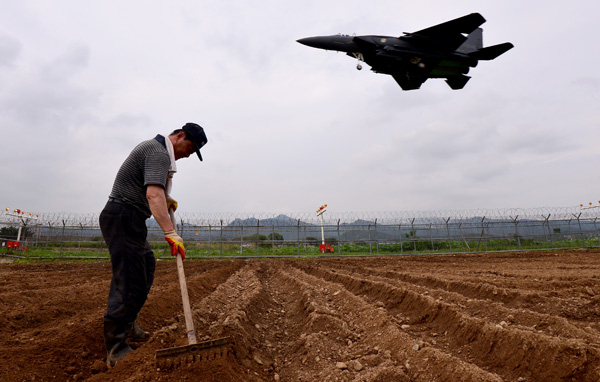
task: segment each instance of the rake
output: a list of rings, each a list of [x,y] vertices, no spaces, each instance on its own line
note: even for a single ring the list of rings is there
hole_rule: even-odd
[[[206,341],[198,342],[196,336],[189,299],[183,264],[183,260],[179,252],[176,257],[185,321],[188,340],[188,345],[165,349],[158,350],[156,353],[156,366],[162,369],[167,369],[193,363],[204,360],[210,360],[226,356],[230,349],[230,337],[225,337]],[[170,208],[169,212],[172,224],[176,230],[176,224],[174,215],[174,211]]]

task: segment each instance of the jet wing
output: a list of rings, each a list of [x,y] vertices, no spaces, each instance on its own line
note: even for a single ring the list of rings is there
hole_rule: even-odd
[[[398,37],[398,39],[411,43],[413,46],[427,48],[436,48],[442,50],[452,51],[456,49],[468,38],[465,36],[471,33],[486,21],[479,13],[473,13],[468,15],[452,20],[412,33],[407,33],[403,36]]]
[[[407,35],[427,36],[430,38],[437,38],[442,37],[447,34],[458,33],[470,34],[472,32],[480,26],[486,21],[479,13],[474,13],[452,20],[412,33]]]

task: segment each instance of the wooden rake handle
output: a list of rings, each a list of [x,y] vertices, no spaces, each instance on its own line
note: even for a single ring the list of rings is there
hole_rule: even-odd
[[[197,344],[197,340],[192,317],[192,313],[190,305],[186,281],[183,264],[183,260],[180,253],[178,251],[176,258],[179,279],[184,313],[186,327],[188,340],[190,345]],[[169,215],[175,231],[176,231],[176,223],[173,209],[169,209]]]

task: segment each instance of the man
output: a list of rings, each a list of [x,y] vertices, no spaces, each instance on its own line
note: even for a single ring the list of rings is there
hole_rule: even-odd
[[[194,151],[202,162],[200,148],[208,142],[202,127],[194,123],[187,123],[180,129],[175,130],[167,137],[159,135],[136,146],[125,160],[117,173],[109,199],[100,216],[100,227],[110,253],[113,274],[108,298],[107,311],[104,317],[104,337],[107,350],[107,364],[110,368],[133,350],[126,341],[146,341],[150,335],[138,327],[136,320],[139,313],[146,300],[154,279],[155,257],[147,241],[146,220],[152,215],[165,234],[165,240],[169,243],[172,255],[179,253],[185,259],[185,250],[182,239],[176,232],[169,215],[168,208],[177,209],[177,202],[170,197],[171,179],[176,170],[175,160],[189,157]]]

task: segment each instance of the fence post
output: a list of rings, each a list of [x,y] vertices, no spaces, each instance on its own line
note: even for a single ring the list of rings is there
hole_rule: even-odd
[[[594,231],[597,231],[596,220],[597,222],[597,218],[598,217],[594,218],[593,222],[594,226]],[[595,241],[592,241],[592,246],[594,246],[593,242],[594,243],[597,241],[593,240]]]
[[[80,233],[78,245],[78,251],[81,252],[81,244],[83,233],[83,226],[81,222],[80,225]]]
[[[398,225],[400,240],[400,245],[401,251],[399,252],[403,253],[403,241],[401,229],[401,223],[399,224]]]
[[[585,239],[582,228],[580,220],[580,217],[582,213],[581,212],[577,215],[573,214],[573,216],[577,219],[580,235],[580,237],[583,242],[584,249],[585,248],[587,248],[587,243],[586,245]]]
[[[223,256],[223,221],[224,220],[220,219],[220,256]]]
[[[518,215],[516,215],[514,219],[510,215],[511,221],[512,219],[515,226],[515,234],[517,241],[519,250],[521,250],[520,235],[519,237],[518,227],[518,223],[517,218],[518,220]]]
[[[377,218],[375,218],[374,225],[375,232],[376,248],[377,255],[379,255],[379,238],[377,232]]]
[[[271,242],[272,252],[273,255],[275,252],[275,237],[274,232],[275,234],[274,227],[274,223],[272,226]]]
[[[65,233],[66,223],[64,219],[62,220],[63,224],[63,227],[61,237],[61,243],[59,252],[59,256],[62,257],[62,253],[64,240],[64,235]]]
[[[257,223],[256,240],[256,256],[260,255],[259,254],[260,238],[260,233],[259,235],[260,229],[260,219],[257,219]]]
[[[243,255],[243,234],[244,226],[242,223],[240,226],[240,255]]]
[[[470,247],[467,240],[466,239],[463,235],[462,233],[461,226],[462,228],[462,223],[461,221],[458,225],[458,227],[459,233],[461,237],[467,248],[468,252],[471,252]]]
[[[434,244],[433,240],[432,229],[432,223],[429,223],[429,228],[430,240],[432,247],[432,252],[435,252]]]
[[[447,234],[449,247],[450,252],[452,252],[452,244],[449,229],[449,220],[452,218],[448,217],[447,219],[443,219],[445,222],[447,230]]]
[[[297,219],[297,255],[300,256],[300,219]]]
[[[304,252],[306,255],[307,251],[308,241],[306,240],[307,236],[306,232],[307,228],[308,227],[304,226],[303,234],[304,240]]]
[[[549,234],[550,236],[550,230],[548,226],[548,235],[546,234],[546,230],[545,225],[546,219],[544,215],[541,216],[544,218],[544,222],[542,223],[542,227],[544,235],[544,239],[547,243],[548,239]]]
[[[411,223],[411,232],[410,232],[412,237],[414,253],[416,254],[417,253],[416,236],[416,232],[414,229],[414,224],[415,218],[412,218]]]
[[[371,236],[371,229],[370,231],[371,224],[368,224],[368,235],[369,251],[369,255],[373,254],[372,253],[372,249]]]
[[[483,251],[487,252],[488,251],[487,244],[487,239],[485,239],[485,224],[484,226],[485,215],[481,220],[481,227],[480,242],[479,240],[480,244],[483,239],[484,241],[484,246],[485,250]]]
[[[549,217],[552,215],[550,214],[549,213],[547,217],[541,216],[544,217],[545,221],[548,231],[548,236],[550,239],[551,244],[551,248],[554,249],[553,238],[553,233],[550,227],[549,221]]]
[[[208,245],[208,253],[209,257],[211,253],[212,235],[211,237],[212,231],[212,227],[210,223],[208,225],[209,230]]]
[[[337,222],[337,228],[338,246],[338,254],[342,254],[341,248],[341,244],[340,227],[340,219],[338,219]]]
[[[48,228],[46,236],[45,249],[47,250],[48,248],[49,238],[52,232],[52,224],[49,220],[48,224]]]
[[[185,228],[184,221],[181,217],[180,222],[180,231],[182,235],[181,234],[182,240],[185,236]],[[184,240],[186,240],[185,238]]]

